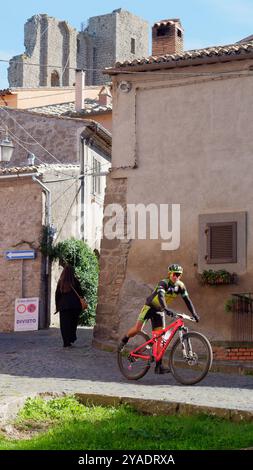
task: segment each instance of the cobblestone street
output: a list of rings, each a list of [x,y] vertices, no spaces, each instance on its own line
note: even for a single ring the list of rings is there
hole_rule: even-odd
[[[59,329],[52,328],[48,330],[41,330],[33,332],[5,333],[0,333],[0,404],[16,397],[31,395],[39,392],[100,394],[108,396],[126,397],[183,403],[201,406],[216,407],[237,410],[253,411],[253,376],[217,373],[210,373],[203,381],[194,386],[183,386],[178,384],[170,374],[159,376],[153,374],[153,367],[145,377],[136,382],[129,382],[121,376],[116,359],[116,354],[95,349],[91,346],[92,328],[79,328],[76,346],[70,349],[63,349]]]

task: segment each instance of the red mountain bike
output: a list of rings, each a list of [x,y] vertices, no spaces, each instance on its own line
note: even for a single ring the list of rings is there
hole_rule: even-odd
[[[184,320],[195,321],[195,319],[187,315],[175,312],[173,316],[177,319],[165,328],[158,331],[152,331],[152,339],[143,330],[130,339],[123,349],[118,354],[118,365],[123,375],[130,380],[137,380],[144,376],[148,371],[153,361],[158,361],[163,358],[164,354],[175,335],[178,334],[178,337],[172,346],[169,352],[169,367],[172,374],[177,381],[185,385],[192,385],[202,380],[207,374],[211,367],[213,356],[211,345],[207,338],[202,334],[192,331],[188,331],[184,324]]]

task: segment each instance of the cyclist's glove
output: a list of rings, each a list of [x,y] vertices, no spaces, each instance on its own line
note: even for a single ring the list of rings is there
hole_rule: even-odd
[[[193,314],[193,317],[197,323],[198,321],[199,323],[200,317],[196,312]]]
[[[173,310],[170,310],[170,309],[166,307],[164,310],[165,314],[172,317],[174,316],[174,314]]]

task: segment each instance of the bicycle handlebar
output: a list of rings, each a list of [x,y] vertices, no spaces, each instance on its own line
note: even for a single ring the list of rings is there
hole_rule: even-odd
[[[186,320],[196,322],[196,319],[195,318],[185,314],[184,313],[174,312],[173,317],[177,317],[182,318]]]

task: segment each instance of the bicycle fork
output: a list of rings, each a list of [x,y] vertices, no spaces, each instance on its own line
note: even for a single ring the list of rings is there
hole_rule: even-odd
[[[185,337],[185,334],[188,333],[188,328],[184,326],[179,329],[179,336],[182,348],[182,350],[183,356],[185,360],[191,359],[193,356],[192,348],[190,339]]]

